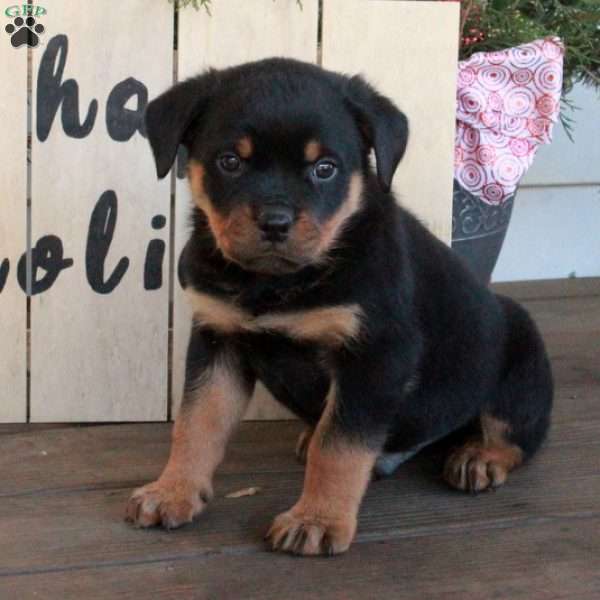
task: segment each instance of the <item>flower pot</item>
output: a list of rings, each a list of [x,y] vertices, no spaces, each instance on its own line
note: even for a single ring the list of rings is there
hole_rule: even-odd
[[[489,283],[506,234],[519,181],[530,166],[540,145],[550,143],[553,127],[559,116],[564,48],[560,39],[548,37],[501,51],[475,53],[470,58],[459,63],[453,206],[452,246],[482,283]]]
[[[452,242],[452,248],[463,260],[479,280],[485,284],[489,283],[503,243],[511,216],[515,194],[506,199],[500,205],[489,205],[466,190],[455,180],[453,191]]]

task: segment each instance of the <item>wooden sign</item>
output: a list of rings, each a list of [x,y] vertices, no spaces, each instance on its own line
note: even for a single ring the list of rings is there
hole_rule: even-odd
[[[1,173],[0,271],[0,422],[32,420],[36,422],[162,420],[175,413],[181,398],[191,315],[176,277],[176,262],[190,232],[185,224],[192,204],[182,169],[158,182],[142,119],[147,102],[178,81],[211,67],[222,67],[272,56],[289,56],[350,74],[362,73],[406,112],[412,125],[409,149],[395,179],[398,195],[441,239],[450,240],[454,105],[459,4],[384,0],[216,0],[209,13],[186,8],[174,19],[174,5],[166,0],[123,0],[116,9],[105,2],[90,2],[76,9],[70,0],[53,0],[43,7],[33,4],[15,5],[11,10],[26,10],[36,23],[14,23],[0,46],[6,81],[0,96],[4,166]],[[280,418],[289,416],[260,386],[247,418]],[[27,164],[28,84],[31,92],[31,163]],[[322,43],[317,45],[321,6]],[[24,34],[17,28],[27,26],[35,35]],[[179,29],[175,39],[173,25],[177,20]]]
[[[430,230],[447,243],[451,241],[451,228],[456,86],[458,46],[459,3],[430,1],[408,2],[400,0],[323,0],[323,67],[354,74],[362,74],[379,90],[392,98],[409,118],[410,134],[407,152],[395,175],[393,189],[401,203],[415,213]]]
[[[173,9],[167,2],[121,1],[115,11],[102,2],[86,3],[85,10],[76,9],[70,0],[53,0],[44,19],[44,45],[33,50],[32,210],[33,276],[31,307],[31,421],[116,421],[165,419],[167,414],[168,334],[168,224],[170,196],[169,181],[157,182],[141,119],[148,100],[173,82]]]
[[[0,422],[21,422],[26,420],[26,376],[27,360],[26,337],[27,317],[26,282],[27,216],[27,48],[23,46],[18,48],[13,47],[6,38],[0,46],[0,59],[4,70],[2,91],[0,95],[0,113],[2,117],[0,148],[3,164],[0,170],[0,355]]]

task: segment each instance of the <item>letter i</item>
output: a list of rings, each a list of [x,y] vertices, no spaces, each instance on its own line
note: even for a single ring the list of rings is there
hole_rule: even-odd
[[[166,246],[165,242],[161,239],[152,239],[149,243],[147,248],[144,271],[144,288],[147,290],[155,290],[162,288],[163,272],[162,268]],[[152,219],[151,224],[152,228],[156,230],[163,229],[166,224],[166,219],[164,215],[155,215]]]

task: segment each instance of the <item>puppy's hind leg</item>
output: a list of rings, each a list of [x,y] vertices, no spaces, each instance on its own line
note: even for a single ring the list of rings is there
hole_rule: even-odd
[[[553,390],[551,370],[541,338],[534,324],[524,309],[511,300],[499,297],[505,311],[507,326],[504,360],[500,383],[495,397],[480,416],[480,433],[470,439],[448,457],[444,470],[444,478],[452,486],[465,491],[476,492],[502,485],[506,480],[509,472],[535,453],[543,441],[549,429]]]

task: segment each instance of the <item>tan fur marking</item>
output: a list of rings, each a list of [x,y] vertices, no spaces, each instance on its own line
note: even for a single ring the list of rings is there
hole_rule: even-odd
[[[192,159],[188,164],[188,177],[193,199],[197,207],[205,213],[218,245],[220,245],[225,230],[228,222],[215,211],[205,190],[204,185],[204,177],[205,173],[204,166],[200,163]]]
[[[310,140],[305,146],[304,153],[306,162],[314,162],[321,156],[322,152],[322,147],[320,143],[316,140]]]
[[[493,456],[493,460],[499,463],[508,470],[511,470],[522,463],[523,459],[523,451],[517,446],[508,442],[507,437],[511,429],[509,424],[484,413],[481,417],[481,423],[484,448]]]
[[[250,398],[242,383],[241,378],[233,366],[223,363],[216,363],[211,370],[203,374],[195,389],[188,392],[172,430],[172,442],[169,460],[159,479],[134,491],[127,506],[126,519],[139,526],[151,526],[161,523],[166,527],[176,527],[192,520],[204,507],[213,494],[212,479],[215,470],[223,458],[226,444],[236,424],[241,420]]]
[[[321,233],[321,237],[318,250],[319,254],[324,253],[332,247],[342,231],[344,225],[352,215],[358,211],[362,204],[363,180],[361,174],[355,173],[351,176],[347,197],[339,209],[327,223],[322,228]]]
[[[509,424],[500,420],[485,414],[482,414],[480,418],[484,446],[488,447],[493,446],[501,446],[506,444],[506,437],[510,430]]]
[[[254,220],[249,205],[243,204],[234,209],[224,216],[215,209],[204,187],[205,169],[201,163],[192,159],[188,164],[188,177],[193,198],[196,205],[206,216],[217,246],[226,258],[243,265],[246,258],[254,259],[264,251],[262,238]],[[317,263],[327,259],[327,253],[334,246],[348,220],[362,207],[363,178],[358,172],[351,175],[348,192],[344,201],[333,216],[326,222],[322,224],[317,221],[314,216],[306,212],[301,213],[284,247],[280,249],[299,264]]]
[[[262,329],[276,330],[297,339],[318,342],[331,346],[339,346],[356,338],[360,332],[362,311],[357,304],[320,308],[297,312],[277,314],[269,314],[259,317],[257,321]]]
[[[355,304],[312,309],[308,310],[282,313],[270,313],[256,317],[233,304],[189,288],[186,293],[193,310],[195,319],[199,324],[208,326],[226,333],[232,333],[236,331],[258,332],[275,331],[296,339],[320,343],[330,346],[338,346],[357,338],[360,332],[362,312],[359,306]]]
[[[202,375],[195,388],[187,393],[173,429],[173,445],[169,462],[165,470],[170,469],[188,474],[198,483],[211,482],[214,471],[223,458],[226,443],[235,426],[241,419],[250,398],[235,366],[219,361],[207,372]]]
[[[201,163],[192,159],[188,164],[188,178],[193,199],[196,205],[206,216],[218,247],[226,257],[230,257],[232,253],[231,243],[231,236],[238,236],[247,231],[252,220],[249,206],[240,207],[237,211],[233,211],[228,217],[221,216],[214,208],[204,186],[204,178],[205,170]]]
[[[268,534],[274,548],[306,555],[328,553],[340,553],[346,551],[355,535],[358,510],[369,481],[377,455],[375,451],[345,439],[328,439],[324,445],[324,438],[329,429],[331,417],[335,409],[335,385],[332,385],[325,410],[309,443],[304,485],[301,497],[291,509],[276,518]]]
[[[238,153],[241,158],[247,159],[251,157],[254,149],[252,140],[248,136],[244,136],[238,141],[235,146]]]
[[[231,333],[244,330],[249,331],[254,331],[252,316],[236,306],[232,303],[221,300],[210,295],[189,288],[186,292],[188,300],[192,307],[195,321],[202,325],[208,326],[225,333]]]
[[[482,434],[468,441],[449,456],[444,467],[444,476],[448,483],[459,489],[477,492],[502,485],[506,480],[509,472],[523,462],[523,451],[518,446],[511,443],[507,440],[507,434],[511,432],[509,424],[493,417],[485,414],[480,417]]]

